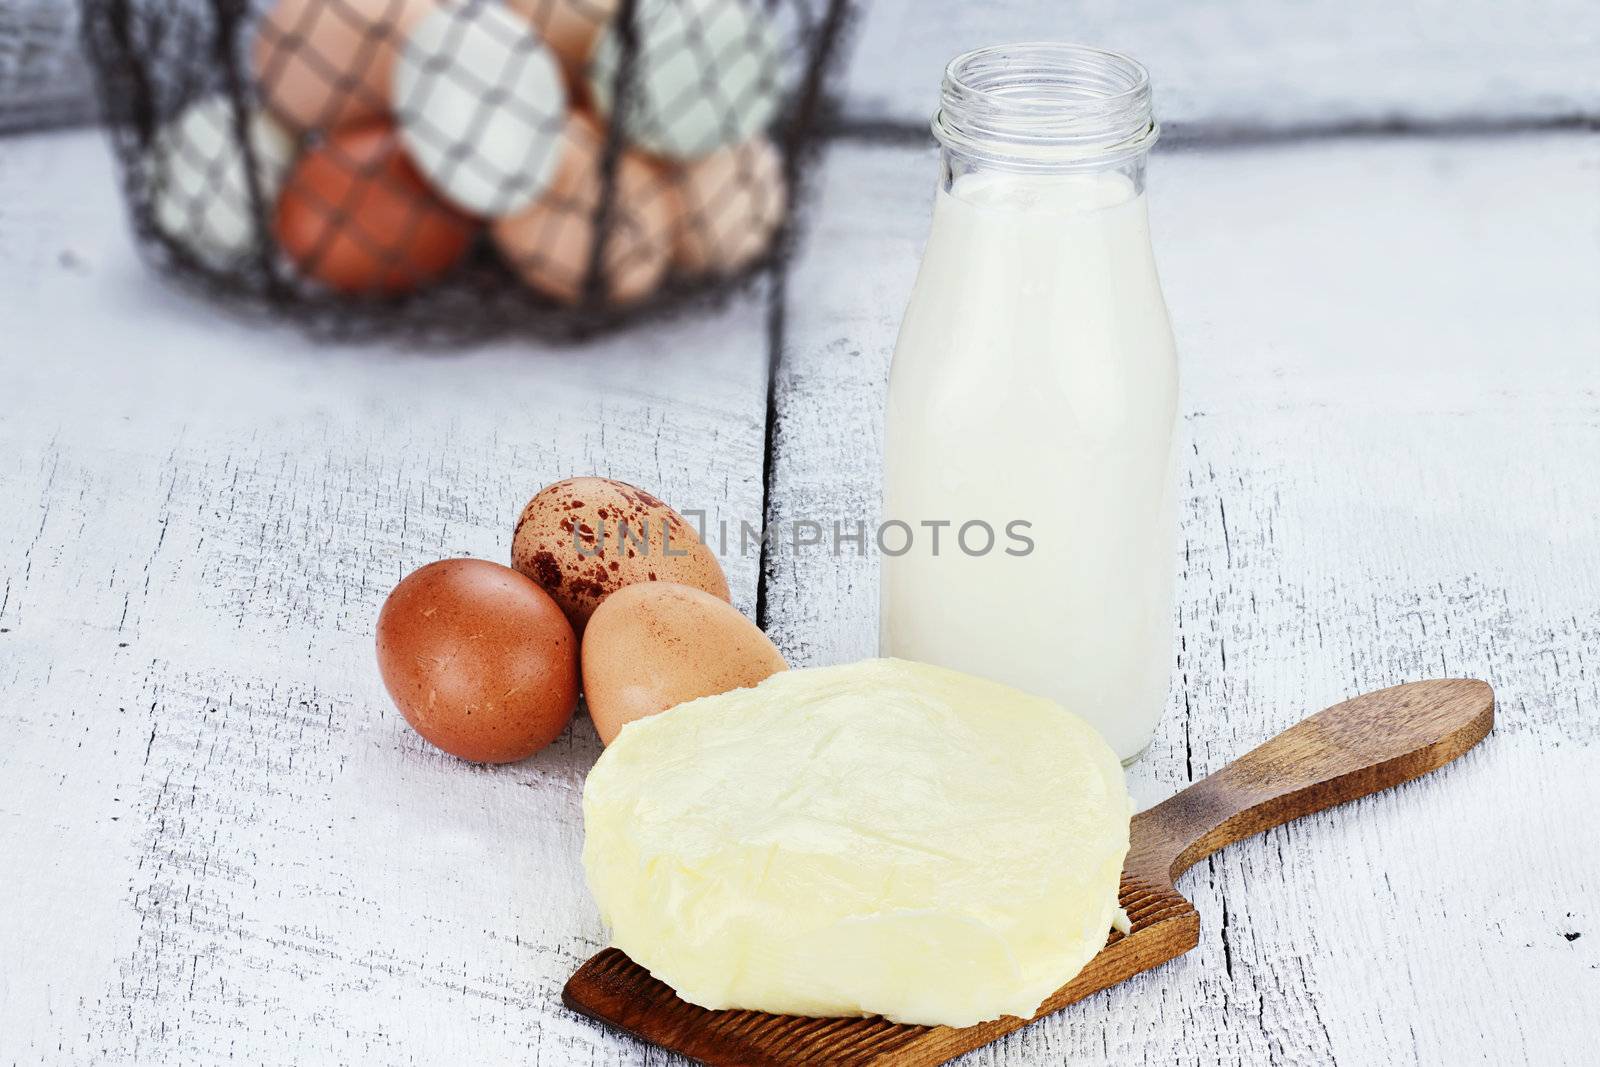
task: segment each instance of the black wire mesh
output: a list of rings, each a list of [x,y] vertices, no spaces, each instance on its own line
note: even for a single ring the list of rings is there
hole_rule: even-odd
[[[83,0],[85,33],[139,245],[157,265],[239,307],[297,321],[318,337],[398,335],[419,343],[453,343],[507,330],[572,340],[724,298],[785,259],[794,239],[796,195],[828,103],[827,84],[849,18],[847,0],[175,0]]]

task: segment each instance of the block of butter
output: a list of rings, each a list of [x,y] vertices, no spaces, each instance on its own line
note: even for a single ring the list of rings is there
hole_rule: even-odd
[[[692,701],[626,726],[593,767],[584,790],[585,872],[615,945],[690,1002],[712,1009],[736,1008],[819,1016],[882,1015],[896,1022],[961,1026],[1009,1015],[1026,1017],[1099,952],[1113,923],[1121,868],[1128,847],[1131,806],[1119,760],[1091,726],[1055,703],[971,676],[918,663],[886,659],[779,673],[755,687]]]

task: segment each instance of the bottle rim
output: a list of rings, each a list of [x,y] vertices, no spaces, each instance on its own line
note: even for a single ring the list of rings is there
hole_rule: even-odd
[[[945,68],[939,107],[931,123],[934,136],[945,149],[984,160],[1030,169],[1052,169],[1110,165],[1148,152],[1160,133],[1154,116],[1150,79],[1145,67],[1127,55],[1095,47],[1061,42],[1028,42],[982,47],[956,56]]]

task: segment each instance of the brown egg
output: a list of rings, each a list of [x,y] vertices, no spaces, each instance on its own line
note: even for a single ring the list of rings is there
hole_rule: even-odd
[[[337,130],[296,161],[277,202],[275,232],[282,249],[304,273],[343,293],[394,294],[406,292],[433,281],[453,267],[467,253],[476,224],[445,204],[428,188],[401,149],[393,128],[383,122]]]
[[[729,272],[747,265],[767,250],[786,213],[787,198],[781,157],[772,144],[762,137],[743,144],[719,150],[684,167],[677,179],[683,213],[676,239],[673,262],[686,273]]]
[[[425,739],[448,753],[473,762],[503,763],[524,759],[551,743],[571,720],[578,694],[578,643],[558,605],[535,583],[508,567],[476,559],[450,559],[427,565],[404,578],[385,601],[377,625],[377,660],[384,683],[404,717]]]
[[[575,77],[581,73],[599,36],[615,15],[619,5],[619,0],[508,0],[508,6],[529,20],[549,47],[558,57],[569,76]]]
[[[751,686],[788,667],[778,650],[760,629],[729,604],[701,590],[679,584],[658,582],[629,586],[608,597],[594,613],[581,641],[582,676],[587,708],[602,741],[608,745],[627,723],[658,713],[689,700]]]
[[[298,130],[327,129],[380,117],[388,113],[391,74],[399,45],[413,26],[435,7],[433,0],[279,0],[260,21],[252,49],[252,64],[263,101],[282,121]]]
[[[700,541],[696,531],[671,507],[643,490],[619,481],[591,477],[570,479],[545,487],[525,506],[514,531],[512,565],[537,582],[559,603],[579,635],[600,602],[617,589],[637,583],[661,581],[691,585],[727,602],[730,598],[727,582],[714,553]]]
[[[528,286],[563,303],[576,303],[582,295],[595,242],[595,214],[600,202],[603,130],[592,116],[575,111],[563,132],[563,154],[551,187],[527,209],[495,221],[491,233],[503,257]],[[674,232],[681,212],[677,191],[658,165],[638,153],[625,150],[617,162],[612,208],[601,266],[606,298],[613,304],[625,304],[648,296],[662,282],[672,255]]]

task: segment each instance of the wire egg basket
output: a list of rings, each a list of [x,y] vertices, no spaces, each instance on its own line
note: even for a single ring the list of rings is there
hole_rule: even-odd
[[[84,0],[84,34],[138,246],[157,267],[239,308],[295,321],[317,337],[397,335],[423,343],[454,343],[508,331],[571,341],[722,300],[783,263],[795,239],[801,187],[831,103],[828,88],[850,18],[847,0],[91,0]]]

